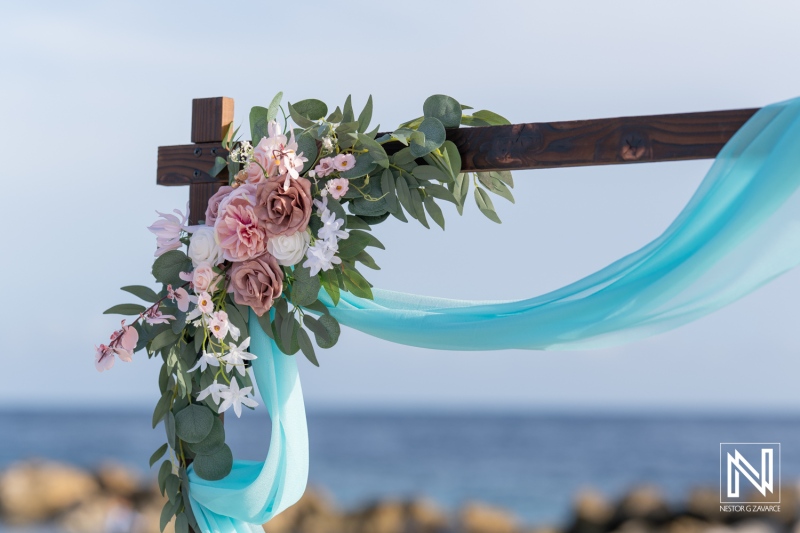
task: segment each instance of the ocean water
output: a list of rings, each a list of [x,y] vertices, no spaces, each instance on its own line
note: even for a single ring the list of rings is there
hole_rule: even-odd
[[[719,488],[719,442],[782,442],[781,471],[784,485],[800,480],[800,415],[735,414],[717,415],[658,414],[500,413],[315,412],[308,414],[311,451],[310,484],[324,489],[340,507],[351,508],[381,498],[428,497],[451,511],[468,501],[478,500],[505,507],[529,524],[562,524],[567,518],[576,490],[592,486],[613,499],[638,484],[655,484],[673,501],[682,502],[693,487]],[[37,457],[61,460],[90,468],[108,460],[120,462],[151,476],[146,464],[151,453],[165,441],[162,428],[150,429],[149,411],[110,412],[106,411],[18,412],[0,412],[0,470],[21,459]],[[247,413],[240,419],[226,420],[227,437],[236,458],[263,459],[269,438],[269,419],[263,414]]]

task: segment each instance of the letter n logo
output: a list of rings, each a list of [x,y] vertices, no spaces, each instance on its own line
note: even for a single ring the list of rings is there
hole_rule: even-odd
[[[780,503],[780,443],[720,443],[720,503]],[[755,499],[759,501],[747,501]]]

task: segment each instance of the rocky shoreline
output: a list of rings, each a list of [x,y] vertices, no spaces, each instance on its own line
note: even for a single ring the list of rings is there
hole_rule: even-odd
[[[657,488],[645,486],[635,488],[615,503],[593,490],[582,491],[576,497],[569,523],[562,527],[525,525],[506,510],[481,503],[468,503],[454,513],[447,513],[432,502],[424,500],[382,500],[357,509],[345,511],[339,509],[319,490],[309,489],[300,502],[271,521],[264,528],[266,533],[733,533],[800,533],[797,487],[784,485],[780,511],[723,512],[720,508],[718,491],[714,488],[694,490],[682,506],[669,505]],[[108,464],[90,472],[69,465],[47,461],[27,461],[12,465],[0,474],[0,523],[9,528],[46,526],[48,530],[73,533],[159,533],[159,515],[165,501],[154,482],[142,480],[136,473],[118,465]],[[171,523],[165,532],[173,533]]]

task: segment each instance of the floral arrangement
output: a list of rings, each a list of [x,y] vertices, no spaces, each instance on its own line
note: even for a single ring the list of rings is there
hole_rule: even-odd
[[[509,172],[461,173],[461,158],[455,145],[446,139],[446,128],[509,124],[505,118],[486,110],[465,114],[470,108],[445,95],[430,96],[423,105],[423,116],[405,123],[392,133],[378,134],[379,127],[371,129],[372,97],[356,118],[350,99],[330,114],[324,102],[312,99],[282,106],[280,92],[267,108],[254,106],[249,117],[253,143],[236,139],[238,130],[226,132],[223,148],[229,152],[227,159],[219,157],[210,172],[214,177],[227,168],[231,180],[211,198],[200,225],[188,226],[186,213],[163,214],[149,229],[158,239],[152,274],[162,288],[159,292],[140,284],[121,288],[144,301],[146,305],[125,303],[104,312],[137,317],[112,334],[109,342],[96,347],[95,364],[99,372],[112,368],[116,358],[129,363],[134,352],[144,349],[149,357],[161,356],[162,364],[159,380],[161,395],[153,414],[153,427],[163,421],[168,441],[151,456],[151,467],[170,450],[170,458],[161,463],[158,479],[161,491],[170,497],[162,513],[162,527],[175,516],[177,532],[195,524],[188,504],[186,466],[191,462],[198,477],[215,481],[230,473],[232,456],[219,415],[231,409],[239,417],[243,408],[256,408],[249,366],[256,355],[248,352],[250,341],[248,318],[252,309],[261,327],[287,356],[301,351],[313,364],[319,365],[314,346],[330,348],[338,341],[340,326],[327,310],[338,303],[342,290],[363,298],[372,298],[371,285],[356,266],[379,269],[367,248],[384,248],[370,230],[391,216],[406,223],[410,217],[429,228],[428,217],[444,230],[445,222],[439,202],[451,202],[461,215],[472,180],[476,205],[490,220],[500,223],[489,193],[513,200]]]

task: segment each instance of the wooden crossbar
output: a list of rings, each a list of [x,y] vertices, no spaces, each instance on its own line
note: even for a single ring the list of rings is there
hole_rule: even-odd
[[[455,143],[461,153],[463,171],[515,170],[700,159],[713,158],[730,138],[758,109],[748,109],[601,119],[452,129],[447,130],[447,138]],[[233,121],[234,99],[219,97],[193,100],[191,144],[158,147],[157,184],[167,186],[190,185],[190,220],[195,224],[201,216],[210,197],[228,178],[226,173],[212,179],[208,172],[217,156],[226,157],[227,153],[220,145],[224,131]],[[387,152],[391,153],[403,147],[398,143],[386,145]]]

